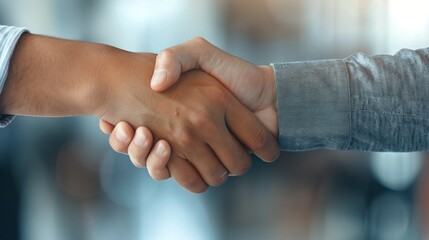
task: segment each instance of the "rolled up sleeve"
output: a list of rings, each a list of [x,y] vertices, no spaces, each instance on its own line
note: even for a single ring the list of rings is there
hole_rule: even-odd
[[[349,86],[347,74],[344,64],[341,60],[325,60],[323,61],[297,62],[273,64],[275,72],[277,87],[278,110],[279,126],[280,131],[279,138],[280,143],[283,150],[296,151],[302,151],[322,148],[339,149],[346,150],[350,136],[350,111]]]
[[[271,64],[275,71],[277,90],[277,101],[279,125],[279,141],[283,150],[294,151],[302,151],[323,148],[338,150],[382,151],[393,151],[397,152],[429,150],[429,48],[417,50],[404,49],[393,55],[383,55],[369,56],[360,52],[344,59]]]

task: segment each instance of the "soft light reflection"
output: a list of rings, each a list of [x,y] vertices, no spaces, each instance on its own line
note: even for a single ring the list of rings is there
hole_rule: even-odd
[[[285,14],[285,11],[293,5],[293,4],[297,2],[293,0],[266,0],[267,7],[270,12],[275,18],[283,23],[291,25],[292,24],[298,24],[301,19],[297,18],[296,15],[289,14]]]
[[[137,24],[143,24],[147,25],[154,22],[161,17],[173,18],[178,15],[181,11],[181,7],[183,6],[183,1],[175,0],[113,0],[111,6],[113,11],[123,22]]]
[[[140,239],[151,239],[174,240],[178,239],[195,240],[212,240],[219,239],[217,226],[212,214],[209,213],[205,200],[202,195],[195,195],[177,187],[172,181],[168,183],[163,184],[165,188],[162,194],[157,194],[157,200],[149,203],[145,206],[140,208],[141,223],[140,232]]]
[[[429,1],[425,0],[411,0],[407,1],[399,0],[390,0],[388,7],[389,12],[388,31],[386,31],[387,38],[384,44],[388,46],[389,53],[393,53],[402,48],[408,48],[413,49],[420,48],[424,48],[428,46],[429,38],[429,16],[428,12],[429,6]]]
[[[419,152],[409,153],[373,153],[372,156],[371,167],[373,172],[376,177],[384,186],[389,188],[393,190],[403,190],[410,186],[410,185],[417,177],[422,165],[423,154]]]
[[[372,238],[370,239],[388,240],[392,240],[413,239],[415,238],[408,234],[410,222],[411,215],[410,208],[406,201],[399,195],[392,193],[387,193],[382,195],[378,198],[374,200],[370,209],[370,214],[369,221],[370,231]]]
[[[415,34],[425,29],[428,30],[428,25],[429,15],[428,11],[429,7],[429,1],[425,0],[406,0],[408,1],[400,0],[390,0],[390,10],[392,23],[398,28],[402,31],[407,31],[408,33]],[[425,35],[428,35],[427,31]]]
[[[343,240],[345,239],[356,240],[364,239],[365,225],[364,227],[363,210],[365,209],[364,200],[361,195],[352,191],[347,191],[331,198],[333,199],[325,206],[322,209],[320,225],[314,230],[312,239]]]
[[[71,197],[79,199],[89,199],[99,194],[100,189],[99,184],[98,169],[91,168],[89,164],[92,160],[97,159],[97,156],[89,149],[84,145],[76,143],[70,143],[64,145],[59,152],[56,164],[56,178],[59,186],[63,191],[71,196]]]
[[[100,175],[101,185],[104,191],[112,201],[122,206],[129,207],[136,207],[143,206],[152,201],[156,201],[155,195],[154,195],[157,190],[158,185],[150,177],[145,169],[139,169],[134,166],[126,156],[117,154],[111,150],[106,153],[100,168]]]

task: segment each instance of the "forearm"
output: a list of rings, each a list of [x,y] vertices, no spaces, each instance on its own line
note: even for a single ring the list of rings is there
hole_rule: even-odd
[[[426,106],[429,99],[429,48],[416,51],[403,50],[394,56],[367,56],[363,54],[357,54],[343,60],[336,60],[273,64],[276,72],[280,134],[280,144],[284,150],[300,151],[318,148],[327,148],[337,150],[394,151],[416,151],[429,149],[429,112]]]
[[[103,96],[100,86],[100,66],[104,64],[103,55],[108,47],[98,44],[58,39],[30,34],[24,34],[19,41],[12,56],[9,68],[9,73],[0,98],[0,113],[5,114],[17,115],[50,116],[94,115]]]

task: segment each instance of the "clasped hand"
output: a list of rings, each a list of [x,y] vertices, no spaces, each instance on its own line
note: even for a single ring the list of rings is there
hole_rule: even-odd
[[[118,54],[116,62],[125,62],[115,78],[124,80],[115,82],[110,88],[109,95],[105,95],[106,108],[100,110],[100,129],[110,135],[110,145],[118,152],[129,154],[132,162],[138,167],[148,167],[149,174],[155,179],[162,180],[171,177],[189,191],[198,193],[206,190],[208,186],[218,186],[224,183],[229,176],[243,175],[249,168],[252,162],[248,152],[253,152],[265,161],[270,162],[276,159],[280,151],[276,139],[278,130],[276,106],[274,74],[270,66],[256,66],[228,54],[199,37],[182,44],[165,50],[157,56],[146,54],[137,54],[134,61],[126,61],[126,55]]]

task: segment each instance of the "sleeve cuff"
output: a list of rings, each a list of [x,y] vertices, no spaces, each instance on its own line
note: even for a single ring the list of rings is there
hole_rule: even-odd
[[[28,32],[28,30],[24,28],[5,26],[0,26],[0,95],[2,91],[8,74],[9,63],[16,45],[18,41],[23,33]],[[0,128],[7,126],[15,117],[8,115],[0,115]]]
[[[342,60],[325,60],[319,61],[280,63],[271,64],[275,72],[277,95],[277,103],[279,126],[279,142],[282,150],[289,151],[304,151],[322,148],[341,150],[347,150],[350,141],[351,131],[351,115],[350,90],[347,70]]]
[[[0,128],[4,128],[5,127],[12,122],[12,121],[15,117],[16,116],[8,115],[0,115]]]

